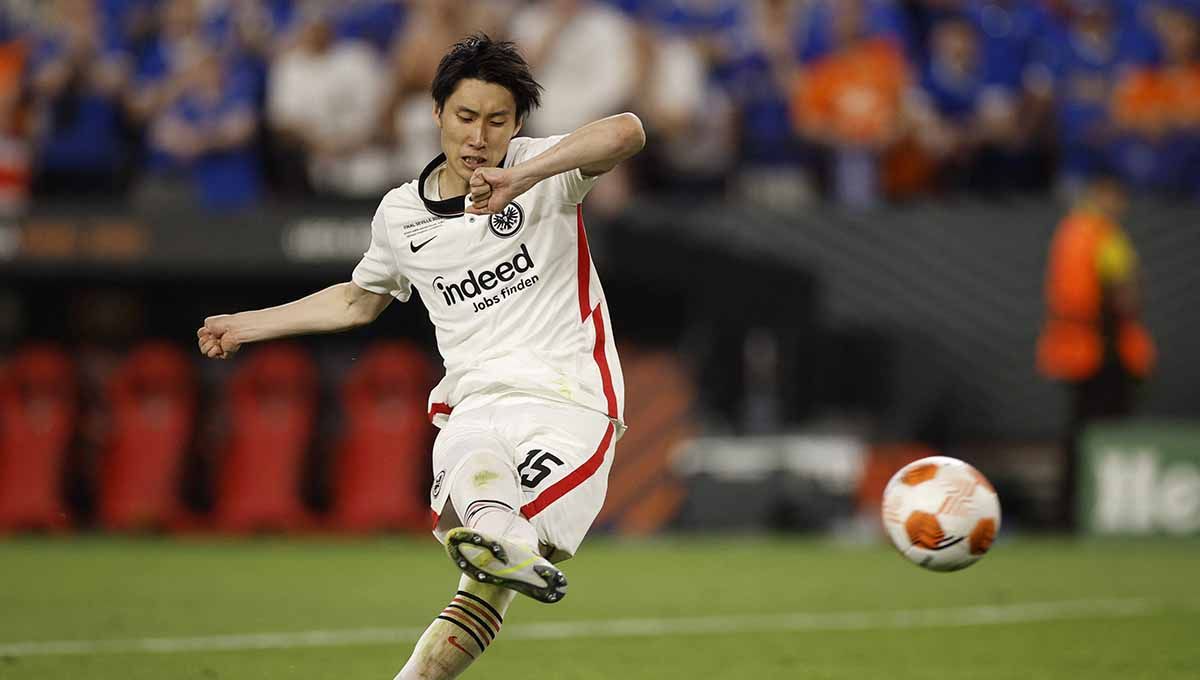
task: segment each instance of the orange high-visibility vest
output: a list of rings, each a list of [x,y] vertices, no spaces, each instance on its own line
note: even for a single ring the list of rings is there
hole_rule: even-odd
[[[1110,239],[1122,237],[1119,226],[1102,215],[1091,211],[1077,211],[1067,217],[1058,228],[1051,247],[1045,290],[1048,314],[1037,348],[1038,371],[1049,378],[1068,381],[1082,381],[1094,375],[1102,366],[1105,345],[1101,325],[1104,289],[1099,264],[1101,251]],[[1152,370],[1155,359],[1155,348],[1148,332],[1137,318],[1118,319],[1116,346],[1118,356],[1125,370],[1138,377],[1144,377]]]

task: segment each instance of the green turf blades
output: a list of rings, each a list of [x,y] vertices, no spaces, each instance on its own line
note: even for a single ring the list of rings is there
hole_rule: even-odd
[[[1195,680],[1200,663],[1194,632],[1200,628],[1200,588],[1195,583],[1200,541],[1005,540],[980,564],[962,573],[936,574],[913,568],[885,547],[844,547],[821,541],[786,539],[723,540],[707,538],[640,542],[589,540],[572,564],[570,601],[554,608],[513,603],[501,636],[465,677],[526,677],[532,663],[543,678],[639,680],[706,677],[841,680],[881,677],[910,680],[941,676],[985,680],[1087,678],[1096,680]],[[22,641],[173,640],[234,640],[242,647],[21,656],[0,652],[0,679],[29,680],[87,677],[91,680],[273,678],[315,680],[389,677],[402,665],[416,638],[454,591],[457,575],[448,573],[440,546],[428,539],[188,541],[93,539],[0,541],[0,646]],[[941,618],[936,612],[981,606],[1008,608],[990,625],[950,619],[942,626],[904,627],[895,620]],[[1093,601],[1147,602],[1148,609],[1078,609],[1067,619],[1029,604]],[[288,633],[286,648],[269,647],[262,633]],[[665,634],[651,630],[653,621],[691,622]],[[760,630],[754,623],[776,626],[788,615],[793,629]]]

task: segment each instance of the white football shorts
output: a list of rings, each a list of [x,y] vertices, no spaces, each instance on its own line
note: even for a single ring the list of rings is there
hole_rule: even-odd
[[[575,555],[581,542],[603,506],[619,425],[601,413],[578,405],[521,394],[466,399],[456,406],[436,439],[433,450],[433,484],[430,491],[435,537],[444,544],[447,532],[461,525],[461,520],[447,502],[453,479],[467,457],[482,450],[495,454],[510,464],[510,470],[522,492],[521,514],[531,521],[537,532],[542,554],[552,561],[561,561]]]

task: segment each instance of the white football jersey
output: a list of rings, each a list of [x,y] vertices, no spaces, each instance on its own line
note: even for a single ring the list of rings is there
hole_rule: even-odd
[[[440,199],[437,178],[446,158],[438,156],[417,179],[387,193],[372,220],[372,243],[353,273],[352,281],[363,289],[407,301],[414,287],[425,302],[447,373],[429,396],[429,415],[440,428],[453,408],[466,397],[521,392],[574,403],[603,413],[619,424],[623,424],[624,386],[604,294],[590,256],[580,203],[596,181],[575,169],[541,181],[498,213],[491,216],[464,214],[467,197]],[[563,137],[517,138],[511,141],[502,167],[510,167],[543,153]]]

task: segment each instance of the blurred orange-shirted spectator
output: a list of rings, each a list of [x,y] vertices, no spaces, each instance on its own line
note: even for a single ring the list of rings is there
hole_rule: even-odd
[[[812,141],[831,150],[833,163],[831,175],[835,194],[845,203],[859,205],[874,203],[878,196],[880,155],[897,141],[902,131],[904,97],[910,81],[909,69],[902,47],[893,40],[868,35],[863,0],[848,0],[835,5],[833,29],[835,47],[831,53],[815,62],[797,77],[792,96],[792,116],[797,129]]]
[[[814,139],[833,144],[881,148],[894,141],[899,130],[901,103],[909,74],[899,45],[885,38],[872,38],[853,45],[815,63],[798,81],[793,104],[796,121],[801,130]]]
[[[1129,73],[1119,82],[1113,96],[1113,115],[1119,124],[1149,135],[1159,136],[1178,129],[1200,130],[1200,17],[1181,8],[1168,5],[1157,12],[1155,27],[1163,53],[1163,65],[1157,68],[1136,70]]]
[[[1177,97],[1177,92],[1163,72],[1157,69],[1142,69],[1127,74],[1113,92],[1113,112],[1115,121],[1122,127],[1148,136],[1155,139],[1161,138],[1169,127],[1173,114],[1170,105]]]
[[[1200,186],[1200,180],[1196,176],[1200,171],[1200,14],[1200,10],[1169,5],[1158,10],[1155,26],[1164,57],[1162,66],[1135,70],[1124,75],[1114,89],[1111,105],[1113,119],[1123,138],[1123,170],[1128,177],[1142,186],[1193,194]]]

